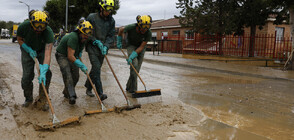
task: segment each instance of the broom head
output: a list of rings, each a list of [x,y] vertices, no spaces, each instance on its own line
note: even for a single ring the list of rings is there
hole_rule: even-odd
[[[153,89],[149,90],[145,91],[147,90],[137,91],[136,92],[132,94],[132,98],[139,98],[153,96],[161,95],[161,89]]]
[[[70,124],[76,123],[80,123],[81,117],[79,116],[75,116],[77,117],[68,118],[68,119],[63,121],[59,123],[54,124],[51,122],[46,124],[38,125],[39,124],[34,125],[34,129],[37,131],[42,131],[46,130],[53,131],[57,128]]]

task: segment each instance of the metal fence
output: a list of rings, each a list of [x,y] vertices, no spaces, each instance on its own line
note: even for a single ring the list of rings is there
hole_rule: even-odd
[[[249,34],[245,34],[242,36],[238,36],[228,35],[220,37],[218,36],[209,36],[197,35],[193,37],[188,38],[184,36],[169,36],[165,38],[167,39],[161,40],[157,40],[159,49],[163,53],[172,53],[195,54],[209,54],[218,55],[222,53],[222,55],[228,56],[249,57],[249,50],[251,37]],[[271,59],[286,60],[290,54],[292,46],[290,37],[277,37],[276,34],[258,34],[254,37],[251,38],[255,40],[254,41],[254,57],[270,58]],[[220,45],[223,47],[220,50]]]
[[[163,53],[182,53],[182,44],[183,46],[182,40],[157,40],[159,48],[160,48],[159,50]]]

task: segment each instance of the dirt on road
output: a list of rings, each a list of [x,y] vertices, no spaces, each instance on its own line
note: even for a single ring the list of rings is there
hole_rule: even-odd
[[[207,117],[200,109],[207,110],[208,108],[195,107],[184,103],[171,95],[172,89],[162,89],[162,96],[156,96],[147,98],[135,99],[130,98],[131,102],[142,104],[141,108],[136,109],[119,113],[114,112],[84,116],[84,111],[101,109],[97,99],[86,96],[84,84],[86,80],[86,76],[80,71],[80,79],[76,87],[77,97],[77,101],[75,105],[69,105],[68,100],[63,97],[62,91],[64,87],[60,70],[53,53],[50,68],[53,74],[49,91],[51,100],[57,116],[60,121],[75,116],[81,116],[81,123],[65,126],[54,131],[35,131],[34,124],[40,124],[50,122],[52,117],[50,112],[44,112],[33,106],[24,109],[21,105],[24,101],[23,92],[20,85],[21,81],[22,69],[20,58],[20,51],[17,44],[5,43],[0,43],[1,51],[6,52],[0,54],[0,131],[1,139],[153,139],[167,139],[171,140],[176,139],[245,139],[268,139],[268,138],[249,131],[242,130],[235,126],[228,125],[219,120],[212,119],[214,113],[210,113],[212,117]],[[104,61],[101,78],[103,82],[104,92],[108,95],[108,99],[103,101],[107,108],[111,108],[115,106],[122,106],[126,105],[126,101],[105,61]],[[128,76],[128,66],[124,64],[116,64],[115,69],[123,78],[125,83]],[[38,85],[37,76],[35,76],[34,82],[34,100],[38,95]],[[83,59],[86,65],[90,69],[90,65],[87,54],[83,52]],[[111,61],[116,58],[109,57]],[[158,83],[163,82],[167,81],[159,81]]]
[[[61,93],[63,86],[52,82],[50,90],[50,96],[58,118],[62,120],[75,116],[82,116],[81,124],[73,124],[59,128],[54,131],[35,131],[34,124],[39,124],[46,123],[51,121],[51,116],[50,112],[44,112],[33,106],[26,108],[21,107],[21,104],[24,100],[20,86],[20,81],[21,73],[19,65],[13,65],[1,62],[0,67],[1,96],[0,112],[1,126],[0,128],[1,138],[6,139],[95,139],[193,139],[220,138],[249,136],[255,138],[259,136],[245,132],[218,122],[209,119],[200,111],[195,108],[182,103],[174,98],[168,97],[164,97],[169,103],[162,103],[162,97],[151,97],[141,102],[150,102],[143,104],[141,108],[128,111],[124,111],[120,113],[107,113],[84,116],[84,111],[100,109],[100,106],[95,98],[87,97],[84,93],[85,89],[80,84],[77,88],[78,97],[76,105],[69,105],[67,100],[63,98]],[[122,95],[113,92],[109,92],[110,98],[105,101],[106,107],[110,108],[116,105],[121,106],[126,104]],[[133,103],[140,102],[134,99],[130,99]],[[35,79],[34,84],[37,84]],[[7,71],[8,68],[12,70]],[[120,102],[118,104],[116,100]],[[228,136],[223,134],[229,134]]]
[[[52,79],[50,90],[50,97],[56,111],[56,115],[60,121],[75,116],[82,116],[81,123],[69,125],[58,129],[54,132],[43,132],[35,131],[33,125],[38,124],[46,123],[51,121],[51,116],[50,112],[44,112],[33,106],[26,108],[20,107],[24,100],[23,93],[20,84],[21,76],[22,72],[19,60],[19,56],[7,55],[1,56],[0,69],[0,96],[1,100],[0,105],[0,118],[1,128],[0,126],[1,139],[35,139],[39,138],[50,139],[80,139],[84,138],[89,139],[159,139],[176,138],[175,132],[188,133],[187,137],[193,138],[199,134],[194,128],[204,121],[205,117],[196,109],[171,98],[169,100],[174,104],[165,104],[161,102],[161,97],[152,97],[153,102],[142,105],[141,108],[129,111],[124,111],[120,113],[111,113],[97,114],[88,116],[84,116],[84,111],[89,110],[95,110],[100,109],[97,99],[86,96],[85,89],[82,85],[85,80],[86,76],[81,76],[79,84],[76,89],[78,96],[77,105],[70,105],[66,99],[61,94],[63,87],[62,79],[55,61],[51,64],[51,69],[54,75]],[[110,97],[105,102],[106,108],[127,105],[121,93],[116,86],[109,89],[105,89]],[[34,84],[34,97],[37,98],[38,85],[35,77]],[[133,100],[131,102],[139,102]]]

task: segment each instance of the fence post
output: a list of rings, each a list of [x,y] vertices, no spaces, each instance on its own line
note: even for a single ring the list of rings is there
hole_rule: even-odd
[[[241,50],[241,54],[242,52],[241,56],[243,57],[244,50],[245,40],[245,33],[243,33],[243,40]]]
[[[275,30],[274,41],[274,45],[273,54],[273,58],[275,58],[276,54],[275,56],[276,50],[275,52],[276,46],[276,32]]]
[[[176,49],[177,53],[180,53],[180,45],[179,47],[180,34],[178,34],[178,38],[176,44]]]
[[[163,46],[164,40],[162,38],[161,49],[161,53],[163,53]]]
[[[283,60],[285,59],[285,54],[284,56],[285,50],[286,47],[284,46],[286,46],[285,41],[286,43],[285,38],[284,36],[283,39],[283,46],[282,50],[283,48],[282,53],[282,58],[279,58]]]
[[[193,44],[194,52],[194,56],[196,53],[196,33],[194,31],[194,39]]]

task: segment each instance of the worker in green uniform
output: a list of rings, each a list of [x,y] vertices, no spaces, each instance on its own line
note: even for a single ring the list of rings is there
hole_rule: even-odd
[[[24,92],[25,100],[23,106],[28,107],[33,101],[33,84],[32,82],[34,78],[34,69],[35,63],[34,59],[37,58],[39,62],[40,69],[39,84],[40,82],[39,91],[39,99],[42,103],[42,108],[44,111],[49,109],[43,89],[40,84],[43,82],[48,92],[52,74],[49,68],[51,59],[51,53],[54,39],[54,35],[52,29],[48,26],[49,20],[49,13],[41,11],[37,11],[31,10],[29,19],[20,24],[17,31],[17,39],[20,46],[21,52],[21,58],[23,73],[21,81],[21,85]]]
[[[127,37],[127,42],[126,46],[128,55],[130,57],[126,60],[128,64],[132,63],[138,73],[139,73],[143,60],[146,48],[146,45],[148,41],[150,41],[152,36],[150,28],[151,28],[152,18],[148,15],[144,15],[142,16],[139,15],[136,17],[137,23],[126,25],[128,26],[122,27],[120,28],[118,33],[117,40],[117,48],[120,49],[122,48],[122,37],[123,33],[125,33]],[[137,89],[137,75],[134,70],[130,67],[130,75],[126,86],[126,90],[130,93],[134,93]]]
[[[93,31],[93,35],[89,40],[89,41],[86,46],[86,50],[88,53],[89,57],[92,67],[90,72],[90,76],[96,88],[101,100],[105,100],[107,97],[107,95],[103,93],[101,78],[101,67],[103,63],[104,57],[107,53],[110,46],[114,41],[115,29],[115,21],[112,16],[112,15],[114,8],[114,1],[112,0],[101,0],[103,1],[99,2],[99,6],[98,13],[90,13],[86,20],[90,22],[93,26],[94,30]],[[92,97],[95,95],[92,92],[92,87],[88,79],[85,84],[86,89],[86,94]]]
[[[79,67],[85,74],[87,71],[87,67],[81,62],[82,52],[84,48],[86,42],[88,38],[92,33],[93,28],[91,24],[87,21],[83,20],[81,20],[76,30],[67,35],[66,35],[62,38],[60,43],[56,50],[56,59],[60,67],[61,72],[63,77],[64,84],[65,86],[63,92],[65,98],[69,99],[69,104],[75,104],[77,96],[76,97],[75,87],[79,79]]]

